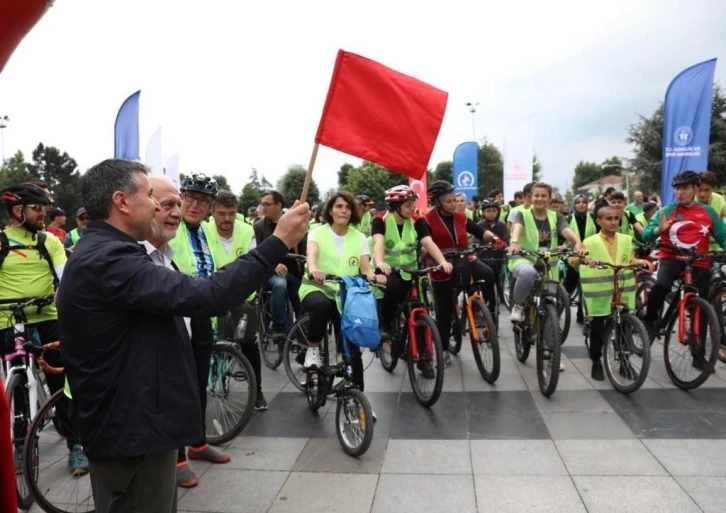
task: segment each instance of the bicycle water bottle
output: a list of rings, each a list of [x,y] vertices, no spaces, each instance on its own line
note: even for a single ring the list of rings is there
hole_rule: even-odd
[[[234,336],[235,340],[242,341],[245,335],[247,324],[247,314],[244,314],[240,319],[235,330]]]

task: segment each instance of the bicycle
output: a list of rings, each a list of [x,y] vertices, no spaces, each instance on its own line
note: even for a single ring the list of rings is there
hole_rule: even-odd
[[[664,314],[660,315],[653,328],[651,343],[663,336],[665,365],[668,376],[677,387],[686,390],[695,389],[706,381],[714,369],[721,341],[721,333],[719,321],[716,311],[708,301],[699,297],[699,292],[693,281],[693,265],[697,260],[711,256],[711,253],[702,254],[693,249],[661,244],[658,246],[674,250],[684,258],[685,268],[674,285],[675,290],[674,297]],[[691,365],[686,367],[695,369],[700,372],[695,378],[688,380],[676,376],[672,353],[687,347],[691,355]],[[709,352],[705,347],[707,333],[701,333],[704,328],[711,331],[714,337]],[[675,322],[678,320],[677,341],[672,344]],[[644,305],[639,312],[639,317],[643,315]]]
[[[405,272],[411,275],[411,286],[405,301],[400,304],[394,316],[390,339],[383,339],[380,351],[381,364],[386,371],[393,372],[400,358],[406,360],[408,367],[408,373],[415,398],[422,406],[429,407],[436,403],[442,391],[444,376],[444,367],[442,342],[436,325],[421,297],[419,278],[434,270],[439,270],[438,265],[418,270],[414,270],[392,267],[391,273]],[[424,390],[429,383],[434,383],[431,391]]]
[[[470,276],[469,265],[469,257],[475,255],[483,250],[491,249],[493,245],[474,245],[464,250],[446,250],[443,255],[467,260],[466,267],[460,266],[454,266],[454,273],[460,272],[464,275],[458,277],[459,283],[455,284],[453,292],[455,308],[452,317],[452,334],[455,344],[448,347],[451,353],[456,354],[460,351],[464,333],[468,326],[472,348],[477,366],[484,380],[491,384],[495,383],[499,376],[501,366],[497,327],[498,323],[498,316],[495,309],[494,318],[487,305],[482,290],[483,280],[474,281]],[[491,354],[491,358],[486,358],[491,364],[489,369],[483,357],[484,350]],[[466,319],[458,317],[466,312]],[[490,300],[496,302],[496,297]],[[465,269],[463,272],[458,269]]]
[[[80,435],[74,425],[65,423],[61,417],[57,415],[57,410],[65,399],[64,389],[54,392],[41,407],[31,424],[24,443],[23,460],[23,475],[33,500],[46,512],[57,513],[92,513],[96,510],[92,490],[90,473],[68,479],[67,474],[67,460],[64,454],[59,454],[56,447],[65,445],[66,438],[80,439]],[[52,342],[41,347],[26,342],[26,349],[33,355],[44,371],[53,374],[63,373],[64,369],[50,367],[44,360],[44,352],[59,349],[59,342]],[[70,408],[74,407],[71,400],[63,407]],[[74,418],[73,414],[69,410],[69,418]],[[47,453],[48,461],[44,461]]]
[[[291,369],[289,358],[293,344],[300,344],[304,339],[304,347],[307,347],[307,334],[306,327],[310,319],[310,314],[303,314],[293,325],[286,339],[284,351],[286,372],[296,387],[305,393],[309,409],[315,413],[326,404],[328,396],[336,396],[336,434],[343,449],[349,456],[359,457],[367,451],[372,441],[374,420],[372,408],[368,399],[352,380],[350,341],[341,334],[335,337],[336,342],[340,342],[343,352],[343,360],[330,364],[329,337],[333,331],[331,322],[322,341],[320,354],[321,367],[304,369],[305,382],[301,382]],[[323,281],[343,285],[342,277],[326,274]]]
[[[43,297],[12,300],[12,304],[0,305],[0,311],[8,312],[10,316],[9,322],[13,329],[13,352],[3,355],[3,367],[5,378],[4,386],[10,405],[13,422],[11,432],[17,470],[21,470],[22,453],[28,430],[38,411],[38,407],[46,402],[49,395],[44,374],[38,372],[35,362],[50,373],[57,374],[64,371],[55,372],[44,360],[41,352],[39,361],[30,347],[40,344],[27,322],[24,310],[35,306],[39,311],[54,302],[54,295]],[[33,500],[20,471],[16,480],[16,490],[19,507],[29,509]],[[49,349],[56,349],[60,343],[53,342],[42,347]],[[38,452],[37,441],[32,448],[34,455]]]
[[[533,257],[535,261],[535,269],[540,263],[542,268],[538,269],[538,273],[533,290],[524,305],[523,322],[513,324],[515,349],[518,360],[523,363],[527,360],[532,345],[536,345],[536,362],[539,387],[544,396],[549,397],[555,392],[559,378],[561,354],[561,335],[559,325],[559,315],[557,307],[557,293],[549,291],[550,279],[550,259],[570,256],[574,254],[571,249],[561,249],[553,251],[540,252],[521,249],[518,254],[510,255],[509,258]],[[513,297],[514,283],[513,279],[511,296]]]
[[[594,264],[597,269],[613,269],[613,283],[614,289],[611,302],[611,313],[605,324],[602,353],[605,363],[604,367],[609,380],[616,390],[625,394],[629,394],[638,390],[646,380],[651,360],[651,355],[648,332],[643,322],[630,312],[627,303],[622,301],[624,282],[627,278],[621,274],[627,271],[633,271],[642,267],[638,265],[615,265],[599,261]],[[613,368],[615,364],[620,365],[617,374],[633,383],[625,384],[619,382]],[[643,359],[639,372],[634,368],[631,361],[634,357]],[[641,341],[640,345],[634,344],[632,338],[635,334]],[[613,356],[612,362],[608,356]]]
[[[721,333],[721,346],[718,357],[720,361],[726,363],[726,324],[726,254],[720,253],[714,256],[711,268],[711,284],[709,294],[709,302],[713,305],[719,320],[719,324]]]

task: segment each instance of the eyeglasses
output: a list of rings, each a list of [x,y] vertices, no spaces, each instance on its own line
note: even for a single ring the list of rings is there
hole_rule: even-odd
[[[185,202],[191,205],[195,203],[195,202],[199,205],[203,207],[207,207],[212,203],[211,198],[195,196],[191,196],[185,193],[184,198]]]
[[[267,202],[263,202],[259,204],[261,205],[264,209],[265,208],[275,205],[275,203]]]

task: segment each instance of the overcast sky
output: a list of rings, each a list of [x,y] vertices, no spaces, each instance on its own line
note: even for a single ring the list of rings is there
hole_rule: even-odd
[[[536,117],[536,150],[543,165],[545,179],[562,188],[569,183],[578,160],[600,161],[612,155],[628,156],[631,148],[624,142],[627,126],[641,114],[650,115],[664,96],[669,81],[685,67],[718,56],[716,79],[726,86],[726,2],[710,0],[681,1],[653,0],[589,2],[419,1],[368,0],[364,2],[318,1],[251,2],[235,0],[59,0],[23,41],[0,76],[0,114],[12,118],[5,132],[6,158],[19,149],[28,155],[38,142],[59,147],[76,159],[82,170],[113,154],[113,124],[122,100],[141,88],[141,152],[143,157],[147,141],[159,125],[163,126],[166,156],[180,151],[182,171],[199,170],[226,175],[237,193],[246,182],[253,166],[274,183],[291,163],[307,165],[338,48],[358,53],[450,92],[449,103],[430,166],[450,158],[456,145],[472,138],[472,119],[465,102],[481,102],[475,115],[477,140],[486,137],[501,148],[508,126],[533,113]],[[357,164],[360,160],[327,148],[320,149],[314,177],[323,191],[336,185],[336,171],[345,161]]]

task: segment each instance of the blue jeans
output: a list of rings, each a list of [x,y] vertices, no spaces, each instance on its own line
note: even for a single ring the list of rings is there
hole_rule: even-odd
[[[276,275],[272,276],[269,280],[271,288],[270,308],[274,326],[281,328],[289,328],[286,324],[286,302],[289,298],[296,316],[300,313],[300,301],[298,293],[301,283],[300,278],[289,273],[283,277]]]

